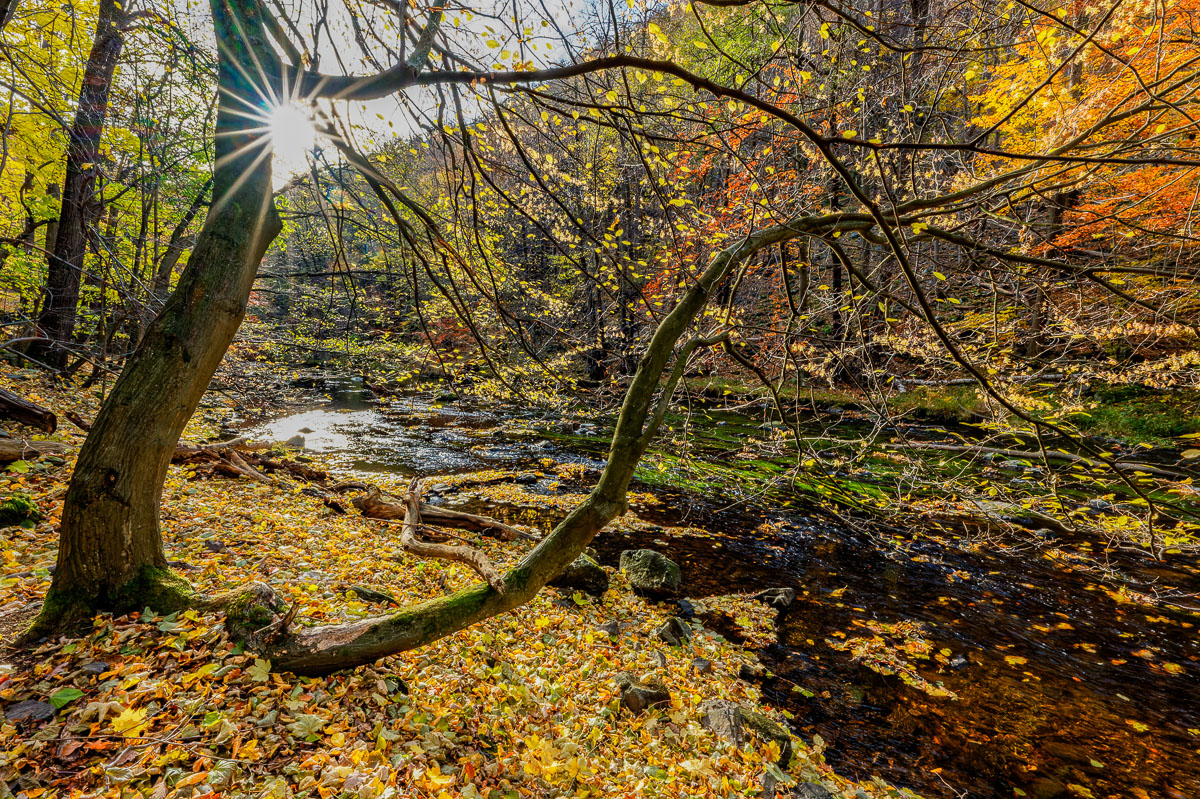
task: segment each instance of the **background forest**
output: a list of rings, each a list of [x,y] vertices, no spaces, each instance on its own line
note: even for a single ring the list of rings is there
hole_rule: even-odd
[[[392,758],[372,728],[373,756],[336,760],[357,732],[323,727],[327,706],[247,760],[216,720],[195,729],[201,743],[179,750],[163,726],[128,779],[105,776],[135,758],[99,748],[107,766],[57,750],[58,784],[20,725],[5,727],[9,793],[77,789],[197,795],[246,783],[257,794],[458,795],[764,795],[918,791],[932,795],[1180,797],[1200,790],[1200,716],[1196,688],[1200,430],[1200,263],[1195,206],[1200,193],[1200,3],[721,0],[611,3],[213,0],[213,5],[0,0],[0,350],[6,411],[17,423],[0,442],[12,522],[0,615],[40,678],[79,669],[73,635],[95,623],[92,645],[184,619],[243,660],[211,668],[286,695],[328,698],[334,671],[393,702],[388,668],[428,665],[419,653],[468,651],[518,612],[581,637],[608,612],[580,595],[551,611],[539,589],[590,565],[631,575],[623,550],[656,550],[684,564],[678,597],[740,596],[739,605],[698,614],[720,646],[758,653],[729,698],[780,707],[792,732],[730,734],[749,753],[736,764],[686,766],[687,735],[662,763],[603,773],[564,729],[519,733],[520,769],[490,749],[478,760]],[[272,553],[310,517],[375,527],[340,528],[326,555],[349,578],[315,600],[308,571],[256,565],[189,538],[177,509],[199,490],[216,520],[231,476],[250,515],[225,537]],[[339,444],[265,451],[245,443],[272,419],[342,401],[347,384],[376,413]],[[364,533],[399,537],[389,616],[362,610],[372,574]],[[49,703],[95,735],[105,721],[56,684],[12,681],[0,699]],[[830,772],[822,736],[839,741],[829,719],[846,715],[874,725]],[[141,736],[165,709],[117,698],[115,737]],[[363,778],[352,785],[280,770],[320,754]],[[825,646],[857,675],[826,689],[808,647]],[[957,603],[970,633],[934,634],[930,607]],[[672,680],[698,679],[712,654],[700,633]],[[423,535],[431,524],[499,534],[506,544]],[[792,591],[772,623],[747,596],[763,589]],[[437,723],[393,700],[397,736]],[[1148,716],[1133,718],[1107,704],[1142,685]],[[198,779],[148,770],[153,755],[187,762]],[[967,608],[1009,602],[1015,631]],[[935,586],[894,577],[894,564],[937,571]],[[1038,657],[1022,650],[1027,633],[1061,636]],[[728,535],[730,574],[703,545]],[[1047,744],[1048,727],[1103,719]],[[184,581],[178,563],[218,555]],[[915,723],[885,711],[902,693]],[[973,774],[976,741],[997,747]],[[986,641],[991,654],[967,657],[966,641]],[[295,707],[261,727],[300,723]],[[648,612],[624,595],[619,616]],[[794,733],[809,744],[789,768]],[[655,669],[644,650],[630,674]],[[481,435],[464,418],[495,418]]]

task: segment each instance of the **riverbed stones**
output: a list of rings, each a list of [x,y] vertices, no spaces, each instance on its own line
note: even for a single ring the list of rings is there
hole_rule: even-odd
[[[705,675],[713,673],[713,665],[710,660],[703,658],[694,658],[691,663],[692,671],[698,675]]]
[[[284,441],[286,447],[296,449],[303,449],[306,442],[304,436],[298,434]]]
[[[532,472],[526,472],[517,475],[514,479],[514,482],[521,485],[529,485],[536,484],[539,479],[538,475]]]
[[[651,598],[665,598],[677,595],[681,582],[681,571],[678,565],[665,556],[653,550],[640,549],[623,551],[620,556],[620,568],[626,575],[635,592]]]
[[[765,715],[731,701],[718,699],[705,702],[701,707],[701,724],[720,739],[741,747],[752,732],[765,741],[774,741],[779,745],[780,751],[779,765],[786,765],[790,760],[792,752],[792,744],[790,734],[780,725]]]
[[[670,706],[671,695],[665,686],[656,677],[645,677],[639,680],[625,673],[621,673],[616,676],[616,681],[621,691],[620,700],[621,706],[630,710],[633,714],[638,715],[650,708]]]
[[[602,566],[592,557],[585,553],[582,554],[565,569],[562,574],[550,581],[549,585],[569,590],[575,590],[595,596],[601,596],[609,589],[609,576]]]
[[[796,596],[795,590],[787,587],[779,587],[777,588],[770,588],[755,594],[752,598],[765,604],[780,610],[786,610],[794,603]]]
[[[692,638],[692,630],[688,622],[678,616],[671,616],[663,624],[654,631],[653,637],[671,646],[680,646]]]

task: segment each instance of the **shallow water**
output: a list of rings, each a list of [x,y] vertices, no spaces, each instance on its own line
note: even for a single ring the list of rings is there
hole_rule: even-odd
[[[631,533],[603,532],[594,543],[603,561],[614,566],[621,550],[643,546],[662,550],[681,564],[687,596],[699,597],[785,586],[796,588],[799,600],[778,619],[778,643],[758,653],[772,674],[761,682],[767,698],[794,716],[791,724],[806,739],[818,733],[829,743],[827,758],[842,772],[863,778],[875,774],[929,796],[1137,797],[1141,799],[1200,798],[1200,614],[1179,610],[1177,602],[1150,605],[1111,596],[1084,564],[1047,547],[939,539],[919,531],[889,542],[812,517],[755,506],[734,495],[699,495],[656,488],[661,504],[634,509],[652,528]],[[412,397],[376,407],[352,384],[335,387],[330,404],[266,422],[247,431],[252,437],[282,440],[298,434],[344,472],[430,475],[499,467],[520,467],[544,458],[597,465],[605,443],[597,437],[563,437],[575,424],[522,409],[482,408]],[[933,696],[877,669],[876,649],[857,657],[836,648],[849,639],[876,637],[902,650],[918,684],[936,685],[958,697]],[[1129,574],[1192,594],[1200,590],[1196,564],[1179,558],[1153,566],[1139,555],[1113,552]],[[559,515],[524,508],[486,507],[466,499],[460,506],[549,530]]]

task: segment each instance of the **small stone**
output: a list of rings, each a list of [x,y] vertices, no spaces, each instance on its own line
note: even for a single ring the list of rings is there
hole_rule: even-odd
[[[822,784],[814,782],[805,782],[798,785],[794,790],[792,795],[794,799],[834,799],[834,795]]]
[[[366,602],[381,604],[389,604],[400,605],[400,602],[392,596],[384,592],[361,585],[350,585],[347,590],[352,591],[361,599]]]
[[[303,449],[305,446],[305,440],[304,436],[298,434],[284,441],[286,447],[297,449]]]
[[[648,708],[669,706],[671,701],[671,695],[662,683],[653,678],[642,681],[635,680],[627,674],[617,674],[616,680],[621,689],[620,703],[637,716]]]
[[[610,636],[611,637],[617,637],[620,633],[620,624],[615,620],[611,620],[609,621],[597,626],[597,630]]]
[[[81,667],[80,671],[87,674],[96,675],[102,674],[110,670],[110,666],[107,662],[97,661],[86,664]]]
[[[517,475],[514,479],[515,483],[523,485],[531,485],[537,483],[539,479],[535,473],[529,472],[528,472]]]
[[[746,681],[755,681],[763,679],[767,673],[766,668],[760,663],[755,662],[751,664],[743,664],[739,667],[738,678]]]
[[[25,700],[9,707],[5,712],[6,719],[11,722],[29,721],[40,722],[49,721],[55,717],[56,713],[54,707],[49,703],[33,700]]]
[[[1026,468],[1026,464],[1017,460],[1005,460],[999,464],[999,468],[1001,469],[1013,471],[1024,471]]]
[[[656,651],[652,654],[651,658],[656,666],[661,669],[666,669],[668,661],[666,655],[660,651]]]
[[[691,639],[692,635],[692,630],[690,626],[685,620],[674,616],[669,618],[659,627],[653,633],[654,638],[672,646],[679,646]]]
[[[692,662],[692,670],[699,675],[705,675],[713,673],[713,665],[710,660],[702,658],[695,658]]]
[[[609,576],[602,566],[592,557],[586,554],[582,554],[559,575],[548,583],[552,586],[569,590],[577,590],[595,596],[601,596],[609,589]]]
[[[779,610],[786,610],[794,603],[796,596],[795,589],[784,587],[765,589],[752,597],[755,599]]]
[[[681,582],[681,574],[680,567],[665,556],[653,550],[641,549],[623,551],[620,556],[620,568],[626,575],[635,592],[646,596],[659,598],[673,596],[678,593]]]

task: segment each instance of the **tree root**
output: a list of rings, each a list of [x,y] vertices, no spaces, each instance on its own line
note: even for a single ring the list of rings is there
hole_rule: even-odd
[[[109,596],[100,598],[51,590],[31,625],[18,640],[19,644],[27,645],[49,636],[89,628],[96,613],[101,610],[121,614],[151,608],[154,612],[166,615],[188,609],[225,612],[227,626],[232,636],[257,649],[266,648],[286,635],[298,606],[285,615],[283,604],[270,586],[257,582],[214,594],[199,593],[186,579],[167,568],[148,566],[139,571]]]

